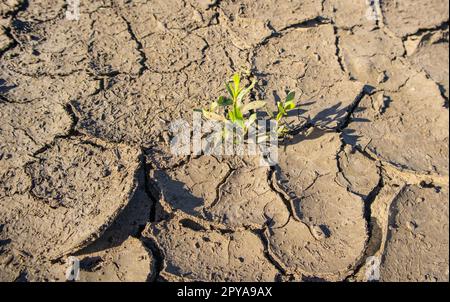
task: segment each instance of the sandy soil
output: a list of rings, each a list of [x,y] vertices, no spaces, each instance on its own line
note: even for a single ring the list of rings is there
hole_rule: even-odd
[[[65,281],[70,255],[80,260],[80,281],[368,281],[373,263],[377,261],[380,281],[449,281],[449,79],[448,0],[371,1],[323,0],[136,0],[81,1],[79,21],[66,19],[66,0],[0,0],[0,281]],[[258,79],[253,99],[266,99],[272,107],[287,90],[302,91],[300,115],[292,121],[302,130],[279,145],[279,163],[274,167],[261,167],[255,157],[174,156],[169,152],[170,122],[181,117],[192,121],[192,112],[224,93],[224,79],[245,68]]]

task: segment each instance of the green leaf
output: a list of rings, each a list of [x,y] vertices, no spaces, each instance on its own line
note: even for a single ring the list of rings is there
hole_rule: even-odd
[[[243,119],[236,119],[235,121],[235,125],[236,123],[240,128],[245,129],[245,124]]]
[[[238,119],[243,120],[244,118],[243,119],[243,114],[239,107],[235,107],[234,110],[234,115],[236,119]]]
[[[234,93],[229,83],[225,83],[226,88],[231,97],[234,98],[234,96],[235,98]]]
[[[218,105],[222,107],[225,107],[233,104],[233,103],[232,99],[226,98],[227,97],[220,96],[217,101]]]
[[[250,92],[254,87],[256,83],[256,80],[253,80],[251,84],[246,88],[241,91],[237,97],[237,102],[239,106],[241,105],[242,101],[246,95],[250,93]]]
[[[235,115],[233,110],[230,110],[228,113],[229,120],[234,123],[236,119]]]
[[[292,92],[289,92],[287,96],[285,102],[286,100],[286,103],[294,100],[295,96],[295,92],[294,91],[290,91]]]
[[[252,110],[255,110],[260,109],[266,106],[268,104],[264,101],[255,101],[244,105],[242,108],[242,113],[245,114]]]
[[[234,95],[235,97],[239,94],[240,90],[239,91],[240,81],[240,75],[237,73],[236,72],[233,76],[234,88]]]
[[[284,104],[284,107],[285,111],[289,111],[295,109],[296,107],[296,105],[294,101],[292,100],[288,101]]]
[[[276,120],[277,122],[280,121],[284,114],[282,113],[284,112],[279,112],[276,117]]]
[[[209,120],[224,122],[226,121],[226,118],[220,115],[213,112],[209,112],[209,111],[204,110],[202,111],[205,118]]]

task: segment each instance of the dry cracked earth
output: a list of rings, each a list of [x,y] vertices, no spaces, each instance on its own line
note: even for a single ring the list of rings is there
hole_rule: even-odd
[[[116,0],[80,1],[80,20],[66,19],[67,3],[63,0],[0,0],[0,281],[65,281],[69,255],[80,259],[81,281],[367,281],[372,263],[379,262],[379,281],[449,281],[449,102],[448,0],[286,0],[242,1],[226,0]],[[289,90],[301,92],[300,109],[292,119],[298,130],[279,145],[279,164],[262,168],[254,157],[173,156],[170,152],[170,122],[179,118],[191,120],[193,111],[224,93],[223,80],[245,67],[259,80],[251,99],[265,99],[272,105]]]

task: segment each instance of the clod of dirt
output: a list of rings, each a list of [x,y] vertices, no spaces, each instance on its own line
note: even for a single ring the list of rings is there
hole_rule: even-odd
[[[96,252],[91,254],[77,255],[80,260],[81,269],[80,272],[80,281],[92,282],[96,282],[100,281],[105,282],[142,282],[152,280],[155,270],[155,262],[151,251],[143,245],[143,243],[138,239],[130,237],[119,246],[102,251]]]
[[[77,139],[57,139],[55,144],[39,154],[36,160],[27,165],[27,172],[31,178],[33,185],[29,194],[8,196],[1,200],[0,224],[4,225],[1,235],[2,240],[8,240],[11,247],[36,258],[53,259],[66,254],[82,247],[97,237],[105,229],[124,207],[128,202],[136,187],[135,174],[139,164],[137,151],[125,146],[105,144],[99,141],[84,141]]]
[[[407,186],[395,199],[390,208],[389,227],[388,235],[380,272],[382,281],[412,281],[416,282],[433,281],[440,281],[449,282],[449,222],[448,187],[442,188],[421,188],[417,186]]]
[[[143,235],[152,238],[157,244],[162,252],[164,259],[163,271],[159,275],[168,281],[260,281],[275,281],[277,270],[265,257],[263,244],[260,238],[252,232],[245,231],[223,234],[216,231],[204,230],[193,230],[187,227],[183,227],[178,220],[175,218],[156,225],[149,225]]]
[[[262,83],[263,99],[271,99],[269,105],[271,109],[275,109],[275,101],[285,98],[285,91],[295,91],[301,110],[296,114],[304,118],[310,118],[312,123],[323,128],[336,128],[346,117],[350,107],[358,99],[363,87],[362,83],[348,80],[346,73],[342,70],[336,53],[335,36],[333,26],[325,24],[313,27],[294,29],[279,37],[273,38],[259,49],[254,59],[254,65]]]
[[[406,84],[399,91],[385,94],[388,98],[380,98],[380,94],[364,97],[355,111],[349,125],[344,131],[344,139],[348,143],[371,153],[378,158],[397,167],[424,174],[448,175],[449,118],[447,109],[443,107],[444,101],[436,84],[421,74],[416,74],[408,80]]]
[[[429,29],[437,27],[449,20],[449,1],[431,0],[414,0],[412,1],[380,1],[383,17],[383,21],[386,26],[398,36],[402,37],[413,34],[422,29]]]

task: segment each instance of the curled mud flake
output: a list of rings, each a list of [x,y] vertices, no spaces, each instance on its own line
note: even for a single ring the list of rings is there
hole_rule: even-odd
[[[196,159],[191,159],[188,163],[177,168],[173,171],[156,170],[150,172],[150,178],[154,181],[160,192],[161,202],[162,206],[168,210],[177,209],[188,214],[203,217],[203,210],[213,205],[217,198],[218,187],[224,182],[224,180],[230,172],[230,167],[225,163],[217,161],[213,156],[203,156]]]
[[[266,281],[275,281],[277,270],[265,257],[263,243],[258,236],[248,231],[237,232],[224,235],[214,231],[196,231],[180,226],[176,218],[167,222],[163,222],[147,229],[148,233],[143,235],[149,237],[156,241],[164,257],[164,265],[160,276],[169,281]]]
[[[403,2],[391,1],[380,1],[383,18],[383,23],[393,32],[399,37],[403,37],[414,34],[423,29],[432,29],[441,26],[444,22],[448,22],[449,16],[449,2],[440,0],[415,0],[413,1]]]
[[[52,259],[82,247],[102,233],[105,229],[127,204],[136,187],[135,174],[139,164],[137,151],[124,146],[106,145],[100,142],[83,141],[76,139],[58,139],[55,144],[39,154],[39,160],[30,163],[27,167],[27,172],[33,181],[33,185],[30,191],[31,195],[16,195],[3,199],[0,204],[1,210],[0,223],[5,225],[3,233],[10,238],[12,246],[36,258]],[[111,170],[106,178],[103,172],[107,168]]]
[[[344,139],[347,143],[369,152],[375,157],[400,169],[408,170],[423,174],[448,175],[448,139],[449,135],[448,128],[449,120],[448,111],[443,106],[443,99],[437,86],[434,82],[426,78],[424,74],[416,74],[397,92],[387,94],[389,102],[383,104],[382,115],[379,106],[376,105],[377,95],[364,97],[353,114],[350,124],[344,131]]]
[[[449,265],[449,228],[448,187],[442,188],[438,191],[434,188],[422,188],[415,186],[407,186],[397,197],[390,207],[389,220],[390,221],[387,239],[380,271],[381,281],[413,281],[417,282],[434,281],[449,281],[449,275],[448,269]]]
[[[325,128],[336,128],[346,117],[352,105],[358,100],[364,86],[361,82],[349,81],[346,74],[342,69],[336,54],[335,36],[333,26],[329,25],[323,25],[317,27],[294,29],[276,39],[272,39],[259,49],[254,59],[254,65],[258,73],[263,91],[262,98],[271,99],[268,106],[272,110],[276,111],[276,102],[284,98],[284,91],[295,91],[298,97],[295,101],[300,105],[300,110],[293,111],[289,114],[296,119],[295,124],[301,124],[305,119],[309,120],[315,125]]]
[[[232,173],[224,185],[220,187],[220,192],[217,203],[207,210],[212,219],[231,227],[237,227],[250,226],[258,228],[262,228],[266,225],[271,225],[275,227],[284,225],[289,220],[289,212],[282,200],[270,187],[268,181],[268,168],[262,167],[260,168],[252,168],[240,169]]]

